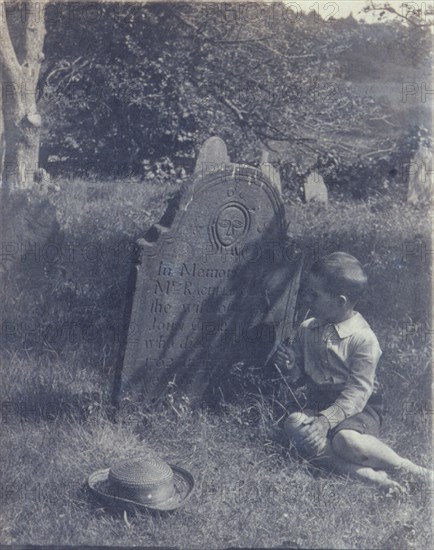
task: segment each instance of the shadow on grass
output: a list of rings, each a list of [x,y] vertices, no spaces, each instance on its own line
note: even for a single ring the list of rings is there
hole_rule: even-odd
[[[73,393],[66,391],[47,390],[42,388],[38,392],[37,390],[28,388],[20,391],[18,394],[2,402],[2,419],[3,423],[10,424],[17,422],[27,423],[28,422],[54,422],[60,419],[65,420],[70,420],[78,422],[84,422],[103,411],[103,403],[101,393],[95,392],[89,392]],[[107,409],[107,414],[111,411]]]

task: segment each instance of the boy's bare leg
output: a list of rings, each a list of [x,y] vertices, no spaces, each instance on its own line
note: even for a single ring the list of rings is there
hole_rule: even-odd
[[[390,478],[384,470],[376,470],[368,466],[363,466],[347,460],[336,454],[330,441],[327,441],[327,445],[322,455],[315,459],[314,463],[338,474],[349,475],[362,481],[372,483],[386,491],[392,491],[400,493],[404,491],[403,487],[397,482]]]
[[[346,461],[375,469],[383,470],[390,473],[409,475],[427,482],[430,480],[431,472],[426,468],[419,466],[407,459],[400,456],[387,445],[374,436],[367,434],[361,434],[353,430],[340,430],[334,437],[332,441],[332,447],[335,455],[338,455]]]
[[[367,466],[362,465],[349,461],[342,457],[336,454],[330,441],[327,438],[324,449],[317,454],[317,449],[313,448],[309,449],[304,446],[304,450],[307,455],[311,454],[311,462],[317,466],[321,467],[333,472],[344,475],[349,475],[363,481],[372,483],[378,486],[383,490],[388,491],[402,492],[403,488],[400,484],[390,479],[385,471],[379,471]],[[285,422],[284,429],[290,440],[299,440],[303,434],[303,430],[297,424],[298,417],[294,417],[293,419]]]

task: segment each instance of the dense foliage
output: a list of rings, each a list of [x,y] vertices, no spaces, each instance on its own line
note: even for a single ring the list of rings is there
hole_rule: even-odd
[[[412,153],[399,147],[400,141],[416,137],[427,116],[427,105],[414,101],[403,105],[400,93],[409,69],[429,66],[430,37],[428,32],[395,23],[371,25],[358,23],[351,17],[346,20],[323,20],[316,14],[297,14],[280,5],[249,15],[239,7],[226,14],[221,5],[211,8],[209,4],[153,4],[143,5],[100,5],[96,11],[76,10],[65,17],[47,17],[46,61],[41,81],[40,104],[45,123],[42,147],[42,163],[53,174],[94,178],[96,174],[118,179],[151,178],[168,181],[182,178],[192,170],[195,153],[205,138],[217,134],[225,139],[236,161],[259,163],[261,149],[268,147],[273,152],[284,177],[284,184],[293,195],[299,185],[299,178],[315,165],[323,168],[329,184],[341,191],[354,187],[381,192],[383,180],[399,159]]]

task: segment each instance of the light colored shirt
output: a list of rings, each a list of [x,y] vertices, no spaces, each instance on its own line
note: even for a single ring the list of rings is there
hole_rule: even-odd
[[[346,418],[362,411],[372,393],[377,389],[378,385],[375,374],[377,365],[382,353],[378,340],[367,322],[360,313],[354,312],[353,316],[347,320],[335,324],[323,322],[315,318],[311,318],[305,321],[300,325],[298,338],[292,347],[295,354],[295,360],[302,370],[315,384],[326,385],[331,389],[340,391],[339,396],[331,407],[319,412],[327,417],[332,427],[339,423]]]

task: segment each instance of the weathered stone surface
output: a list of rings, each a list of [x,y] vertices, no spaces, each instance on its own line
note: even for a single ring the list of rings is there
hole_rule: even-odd
[[[158,230],[160,236],[153,242],[141,241],[141,252],[136,271],[129,329],[123,363],[120,387],[115,388],[115,393],[151,404],[163,397],[168,387],[174,388],[194,401],[210,400],[231,394],[229,368],[239,361],[263,365],[274,341],[276,329],[285,317],[292,278],[301,256],[285,239],[286,226],[282,204],[273,185],[260,171],[248,166],[227,164],[224,170],[198,177],[184,191],[171,227]]]
[[[423,145],[421,145],[415,154],[413,161],[409,165],[408,187],[407,202],[415,206],[427,205],[431,204],[433,185],[433,151],[429,148]]]
[[[324,204],[328,204],[328,193],[327,188],[322,177],[316,169],[307,176],[304,187],[305,195],[305,203],[316,202]]]
[[[2,304],[0,319],[2,323],[9,323],[10,330],[4,341],[5,346],[23,345],[35,349],[42,341],[42,331],[34,328],[42,326],[41,311],[51,298],[51,294],[47,294],[48,282],[56,266],[53,257],[61,247],[62,235],[56,215],[56,209],[45,194],[39,193],[37,189],[6,192],[4,188],[0,194],[0,219],[2,240],[0,266],[0,295]]]
[[[56,209],[44,193],[39,193],[37,189],[31,190],[7,192],[4,188],[0,194],[1,210],[1,230],[3,242],[3,249],[2,260],[4,271],[9,271],[13,268],[17,268],[24,273],[29,274],[33,271],[38,271],[44,268],[42,258],[49,255],[51,246],[58,241],[60,228],[56,215]]]

